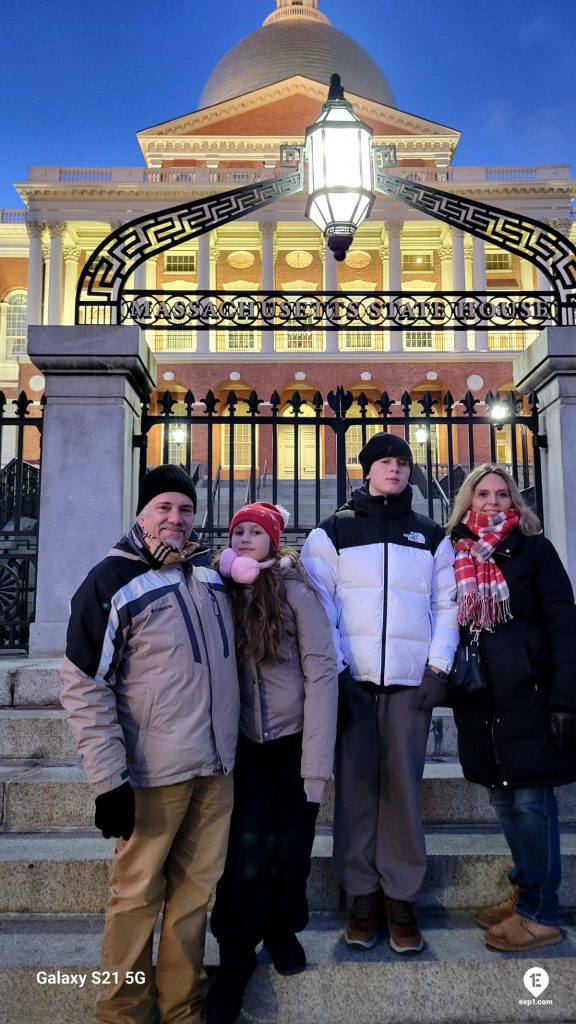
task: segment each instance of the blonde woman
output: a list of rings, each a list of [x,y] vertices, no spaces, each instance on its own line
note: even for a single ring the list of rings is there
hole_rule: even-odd
[[[466,780],[486,786],[513,858],[510,894],[503,902],[483,908],[477,914],[477,922],[486,929],[485,940],[489,948],[504,951],[528,950],[563,941],[558,922],[558,890],[560,883],[560,853],[558,811],[553,787],[576,780],[576,608],[569,578],[552,543],[543,536],[538,519],[524,501],[513,479],[502,466],[485,464],[473,469],[462,485],[446,530],[454,543],[459,625],[465,639],[473,632],[478,637],[487,689],[455,699],[454,715],[458,733],[459,754]]]

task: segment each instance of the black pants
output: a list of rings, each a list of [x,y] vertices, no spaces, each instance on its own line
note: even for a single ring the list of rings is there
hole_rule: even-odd
[[[215,903],[211,918],[211,928],[222,949],[254,948],[262,939],[296,932],[305,928],[309,918],[306,890],[318,805],[306,801],[301,774],[302,733],[260,744],[240,738],[234,772],[234,804],[225,870],[217,886]]]

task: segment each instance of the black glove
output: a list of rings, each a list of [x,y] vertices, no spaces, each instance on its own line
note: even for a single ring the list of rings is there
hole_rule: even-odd
[[[424,671],[420,685],[414,691],[413,698],[411,704],[413,708],[418,710],[429,711],[438,706],[443,704],[447,697],[448,683],[448,677],[446,673],[433,670],[428,664]]]
[[[558,749],[569,750],[576,750],[576,714],[569,712],[556,710],[551,712],[550,727],[553,739],[555,744]]]
[[[102,831],[103,838],[118,837],[128,840],[133,832],[135,820],[135,799],[134,790],[127,781],[120,786],[96,797],[95,826]]]

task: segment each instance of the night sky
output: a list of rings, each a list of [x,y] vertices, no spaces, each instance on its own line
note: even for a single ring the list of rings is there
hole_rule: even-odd
[[[9,0],[2,10],[2,71],[0,89],[0,207],[16,208],[22,205],[11,183],[26,180],[26,165],[99,166],[142,166],[143,159],[135,137],[136,131],[196,110],[202,87],[216,63],[232,45],[257,28],[274,7],[274,0],[212,0],[211,4],[194,0],[122,0],[88,3],[84,0]],[[367,49],[386,73],[399,108],[462,131],[454,162],[458,165],[499,165],[570,164],[576,174],[576,76],[573,72],[576,0],[476,0],[414,0],[401,4],[380,0],[321,0],[320,7],[335,27],[351,35]]]

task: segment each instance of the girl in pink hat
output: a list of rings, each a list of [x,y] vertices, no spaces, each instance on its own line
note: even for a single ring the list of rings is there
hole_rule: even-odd
[[[218,887],[210,924],[220,946],[220,963],[207,1005],[207,1024],[233,1024],[240,1011],[246,985],[256,966],[256,948],[262,940],[279,974],[294,974],[306,969],[305,952],[296,935],[309,921],[306,887],[317,814],[326,780],[332,777],[337,707],[337,667],[328,619],[293,550],[281,547],[281,536],[289,516],[283,508],[258,501],[238,509],[229,525],[230,546],[221,553],[216,562],[230,595],[234,617],[241,692],[240,735],[234,773],[235,796],[226,866]]]

